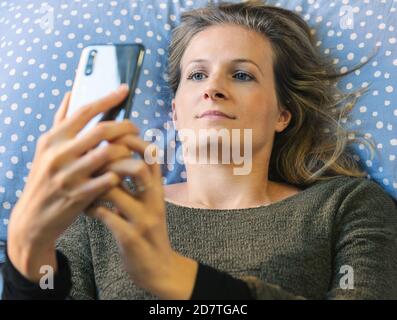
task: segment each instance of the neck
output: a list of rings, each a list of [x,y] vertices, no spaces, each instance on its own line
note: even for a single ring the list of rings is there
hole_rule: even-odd
[[[249,172],[245,174],[239,175],[235,174],[235,169],[241,167],[230,164],[186,164],[186,168],[187,180],[186,184],[187,192],[187,201],[192,204],[199,205],[200,207],[225,209],[249,207],[268,204],[272,202],[272,196],[270,190],[273,184],[268,178],[268,170],[269,160],[264,151],[257,154],[253,154]]]

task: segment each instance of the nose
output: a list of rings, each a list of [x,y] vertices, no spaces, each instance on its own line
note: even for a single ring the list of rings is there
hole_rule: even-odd
[[[207,89],[204,93],[204,99],[206,100],[208,99],[215,100],[215,101],[219,99],[225,99],[226,97],[224,93],[217,89],[216,89],[210,88],[212,89]]]
[[[226,99],[227,97],[226,91],[224,89],[223,84],[223,80],[219,78],[221,77],[219,76],[217,77],[213,76],[212,79],[208,79],[207,86],[204,90],[203,97],[206,100],[210,99],[211,100],[216,101],[220,99]]]

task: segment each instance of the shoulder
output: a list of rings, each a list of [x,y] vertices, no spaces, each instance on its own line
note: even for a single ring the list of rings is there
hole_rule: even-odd
[[[303,203],[305,207],[309,206],[311,211],[322,212],[324,211],[334,217],[335,215],[340,217],[345,214],[351,214],[355,212],[361,212],[360,215],[368,215],[372,211],[376,211],[375,215],[386,215],[397,216],[397,207],[393,199],[377,182],[363,177],[337,176],[323,180],[319,180],[304,189],[301,196],[295,199],[300,203]]]
[[[328,191],[328,194],[335,193],[343,196],[356,195],[365,192],[373,192],[377,196],[384,198],[388,198],[392,199],[382,187],[376,182],[367,178],[363,177],[340,176],[336,176],[325,180],[320,180],[311,185],[309,188],[319,188]]]
[[[387,223],[397,226],[397,205],[393,198],[375,181],[366,178],[348,177],[339,177],[328,184],[336,191],[334,191],[338,196],[338,201],[337,220],[341,221],[348,220],[366,219],[372,223]]]
[[[359,199],[364,200],[363,198],[372,199],[375,201],[380,199],[380,200],[393,203],[393,198],[383,189],[379,183],[373,180],[363,177],[338,176],[323,184],[332,189],[336,189],[348,199],[361,198]]]

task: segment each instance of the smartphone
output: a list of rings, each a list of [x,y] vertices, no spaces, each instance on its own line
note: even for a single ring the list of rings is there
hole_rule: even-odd
[[[111,120],[120,121],[129,118],[131,108],[136,87],[143,62],[145,50],[143,44],[101,44],[86,46],[82,51],[75,77],[73,85],[68,109],[66,117],[70,117],[75,112],[83,106],[102,98],[118,88],[123,82],[129,85],[129,93],[125,100],[119,105],[111,109],[96,116],[79,132],[77,136],[83,135],[88,130],[96,126],[101,121],[107,121]],[[104,141],[99,146],[106,144],[108,142]]]

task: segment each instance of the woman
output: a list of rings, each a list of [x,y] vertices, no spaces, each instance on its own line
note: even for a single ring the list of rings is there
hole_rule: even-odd
[[[207,164],[196,162],[186,164],[187,182],[162,187],[160,166],[148,158],[148,144],[138,138],[136,128],[129,123],[105,123],[93,129],[85,138],[73,139],[76,133],[96,114],[116,105],[125,97],[126,88],[84,109],[75,118],[65,119],[68,95],[57,113],[53,128],[40,139],[30,175],[23,194],[13,211],[9,224],[8,259],[4,270],[5,282],[3,298],[145,299],[345,299],[397,299],[397,211],[391,199],[378,185],[365,179],[347,148],[348,135],[339,124],[354,103],[338,110],[339,104],[352,96],[338,95],[333,83],[340,77],[318,52],[308,26],[296,14],[279,8],[246,3],[214,6],[185,13],[180,26],[175,29],[169,55],[170,84],[175,94],[172,104],[173,120],[178,131],[189,129],[198,134],[200,130],[220,129],[233,130],[251,129],[251,139],[237,144],[244,150],[249,146],[251,170],[245,175],[234,175],[235,163],[226,161]],[[236,142],[190,140],[184,143],[185,155],[189,158],[195,151],[215,147],[235,148]],[[43,290],[42,265],[55,269],[54,290]],[[137,184],[130,189],[120,183],[123,176],[131,176]],[[107,148],[90,150],[103,139],[111,142]],[[145,161],[128,159],[131,150],[140,154]],[[213,110],[222,112],[224,116],[204,115]],[[93,205],[95,198],[103,202],[111,207]]]

